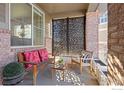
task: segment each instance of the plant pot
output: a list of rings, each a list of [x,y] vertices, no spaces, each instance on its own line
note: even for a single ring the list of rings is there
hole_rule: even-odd
[[[14,85],[18,83],[23,80],[25,71],[23,65],[21,63],[15,62],[13,62],[8,64],[4,67],[3,72],[3,79],[2,77],[3,81],[2,84],[5,85]]]
[[[24,76],[24,74],[20,74],[20,75],[12,77],[11,76],[8,80],[8,78],[4,79],[3,80],[2,84],[5,85],[15,85],[19,83],[23,80]]]

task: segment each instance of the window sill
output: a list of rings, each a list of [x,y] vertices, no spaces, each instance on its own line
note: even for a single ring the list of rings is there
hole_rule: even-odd
[[[11,46],[11,49],[14,49],[17,48],[15,49],[20,48],[33,48],[40,47],[44,47],[44,45],[37,45],[35,46]]]

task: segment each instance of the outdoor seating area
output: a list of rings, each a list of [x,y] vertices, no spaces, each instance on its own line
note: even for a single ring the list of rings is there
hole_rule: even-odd
[[[89,73],[90,67],[84,67],[83,69],[83,65],[80,66],[82,66],[81,69],[77,69],[80,68],[75,64],[78,64],[73,62],[73,58],[75,58],[75,56],[73,55],[65,55],[55,56],[55,54],[52,58],[48,57],[48,53],[46,49],[38,49],[40,50],[36,50],[25,52],[18,52],[17,54],[18,58],[18,62],[15,63],[19,63],[23,64],[24,72],[22,79],[20,81],[18,80],[14,82],[14,80],[10,79],[7,80],[7,82],[3,81],[3,84],[6,85],[19,85],[23,84],[28,85],[38,85],[37,82],[40,81],[42,85],[42,80],[40,80],[39,77],[42,79],[43,78],[47,78],[49,80],[49,84],[51,84],[53,80],[55,81],[56,79],[56,83],[54,82],[55,84],[76,85],[88,85],[93,84],[97,85],[98,83],[96,79],[92,80],[93,77],[92,76],[90,72]],[[82,57],[78,55],[79,58],[81,58],[80,62],[83,64],[83,61],[88,59],[89,61],[88,55],[88,51],[85,51],[81,52],[83,56]],[[26,80],[25,77],[29,77],[27,81],[30,81],[30,83],[27,82],[27,84],[23,82]],[[88,78],[81,79],[84,77],[84,73],[86,73],[87,74],[86,77]],[[83,80],[88,79],[89,77],[89,80],[87,82]],[[11,69],[14,71],[15,68],[8,68]],[[82,74],[81,72],[80,74],[80,70],[82,70],[83,72]],[[46,81],[45,85],[47,85],[48,82]],[[92,59],[90,62],[93,61]],[[76,60],[77,62],[79,61],[77,60]],[[14,75],[13,77],[15,77]],[[83,70],[84,69],[84,72]],[[9,75],[9,72],[8,73]],[[46,75],[48,76],[45,76]]]
[[[96,57],[100,60],[105,60],[107,57],[102,57],[103,53],[99,55],[98,52],[102,52],[102,49],[98,49],[99,42],[95,35],[99,35],[98,34],[99,29],[97,29],[98,23],[89,24],[93,22],[91,21],[96,21],[97,16],[97,12],[94,12],[94,15],[92,16],[92,12],[88,12],[93,10],[91,8],[92,6],[95,10],[97,7],[95,6],[104,7],[105,8],[102,12],[101,16],[106,15],[106,4],[103,6],[100,4],[81,3],[77,4],[76,3],[72,4],[60,4],[34,3],[28,4],[30,3],[20,3],[18,4],[12,3],[2,4],[0,4],[0,11],[6,11],[0,15],[0,23],[4,25],[5,29],[0,29],[0,44],[4,43],[0,48],[3,52],[0,56],[0,63],[3,63],[0,65],[1,71],[0,76],[0,84],[3,85],[50,85],[99,85],[101,81],[99,73],[101,73],[101,70],[96,71],[96,69],[101,67],[93,64]],[[6,21],[6,22],[1,21],[4,17],[3,16],[9,17],[9,19],[5,18]],[[91,27],[92,25],[95,29],[88,29],[87,28]],[[95,70],[93,74],[91,70]],[[108,45],[102,45],[102,47],[106,46]],[[49,8],[47,7],[55,7],[53,8]],[[96,28],[97,30],[95,33]],[[56,12],[53,11],[56,10]],[[107,35],[104,36],[107,37]]]
[[[36,84],[37,85],[53,85],[51,86],[58,85],[63,85],[61,86],[68,85],[75,85],[73,86],[82,85],[80,86],[84,85],[82,86],[89,85],[97,85],[99,84],[97,80],[92,75],[89,71],[89,68],[85,67],[83,68],[83,72],[81,75],[79,69],[77,68],[79,67],[74,65],[72,66],[69,64],[67,68],[58,67],[58,66],[54,68],[52,68],[53,70],[51,71],[51,67],[48,66],[48,68],[47,66],[43,72],[40,70],[37,77]],[[31,79],[30,74],[29,74],[25,76],[23,81],[18,84],[18,86],[21,85],[32,85],[32,79],[31,81],[30,77]]]
[[[123,47],[123,17],[122,12],[124,9],[122,4],[92,3],[0,3],[0,53],[0,85],[36,85],[83,85],[119,85],[124,85],[124,81],[123,78],[124,74],[123,65],[124,58]],[[118,15],[120,18],[118,21]]]

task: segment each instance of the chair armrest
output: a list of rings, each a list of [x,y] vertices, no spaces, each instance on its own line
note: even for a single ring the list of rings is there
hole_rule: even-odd
[[[83,58],[80,56],[72,56],[71,59],[74,60],[78,59],[82,60]]]
[[[24,61],[20,63],[26,64],[37,65],[37,63],[32,62],[28,62]]]
[[[83,58],[79,55],[76,55],[76,56],[73,55],[70,57],[75,58]]]

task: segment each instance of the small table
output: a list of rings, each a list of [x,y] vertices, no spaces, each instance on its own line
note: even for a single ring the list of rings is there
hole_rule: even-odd
[[[63,64],[61,64],[57,63],[59,64],[54,64],[54,66],[50,68],[53,69],[51,71],[52,75],[52,79],[53,77],[54,70],[59,70],[63,72],[63,81],[64,79],[64,73],[67,68],[67,63]]]

